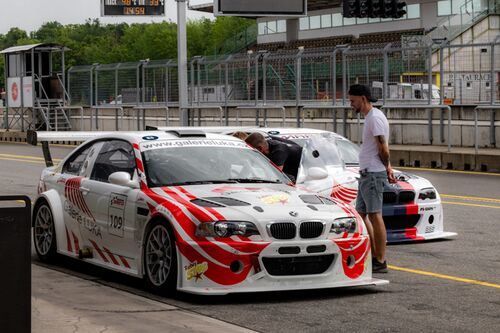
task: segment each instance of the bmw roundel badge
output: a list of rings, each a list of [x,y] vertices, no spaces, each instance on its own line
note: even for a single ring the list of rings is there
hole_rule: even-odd
[[[156,136],[150,135],[152,136],[146,136],[142,137],[142,139],[147,140],[156,140],[159,138]]]
[[[294,211],[290,211],[289,214],[293,217],[297,217],[298,216],[298,212]]]

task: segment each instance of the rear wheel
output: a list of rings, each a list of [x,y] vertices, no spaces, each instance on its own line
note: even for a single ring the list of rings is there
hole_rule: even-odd
[[[174,290],[176,286],[177,270],[177,258],[174,235],[169,225],[164,221],[158,220],[151,223],[146,234],[144,245],[144,257],[145,281],[149,288],[155,292],[162,293]]]
[[[55,259],[57,252],[55,228],[53,216],[52,212],[47,202],[44,201],[35,208],[33,222],[33,235],[35,250],[41,261],[52,261]]]

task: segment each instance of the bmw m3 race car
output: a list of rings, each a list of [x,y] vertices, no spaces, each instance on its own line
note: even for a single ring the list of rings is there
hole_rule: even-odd
[[[186,292],[203,294],[327,288],[385,284],[389,282],[372,278],[370,244],[364,223],[353,208],[340,200],[308,192],[289,184],[289,180],[260,153],[233,137],[188,129],[173,131],[123,132],[30,132],[28,136],[32,144],[42,143],[48,167],[42,171],[38,187],[38,196],[33,206],[33,234],[35,250],[41,260],[53,260],[58,253],[113,270],[142,278],[152,290],[163,293],[174,288]],[[52,166],[47,142],[89,139],[78,147],[56,166]]]
[[[300,128],[241,128],[237,130],[248,132],[259,131],[269,136],[276,136],[293,141],[304,147],[297,180],[297,184],[324,196],[350,204],[354,205],[357,197],[359,172],[359,147],[348,139],[335,133],[316,129]],[[426,179],[413,174],[394,170],[397,180],[396,184],[386,184],[383,195],[383,218],[386,226],[388,243],[429,240],[433,239],[454,237],[457,233],[444,231],[443,224],[443,211],[439,194],[435,187]]]
[[[230,134],[237,131],[249,133],[257,131],[270,137],[275,136],[293,141],[304,147],[297,180],[297,185],[330,198],[354,205],[357,197],[359,170],[359,147],[348,139],[335,133],[318,129],[300,128],[222,127],[199,127],[206,132]],[[386,184],[383,196],[383,216],[387,231],[387,243],[421,241],[454,237],[457,233],[444,231],[443,211],[439,194],[435,187],[425,178],[409,173],[394,170],[397,180],[396,184]],[[165,127],[157,127],[165,130]]]

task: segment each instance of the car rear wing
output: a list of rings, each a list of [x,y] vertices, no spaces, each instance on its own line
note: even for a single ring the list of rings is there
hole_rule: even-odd
[[[77,142],[82,142],[100,135],[109,134],[115,132],[77,131],[56,131],[52,132],[46,131],[40,131],[28,130],[26,139],[27,143],[35,146],[41,144],[46,166],[49,167],[54,165],[51,156],[49,144],[52,143]]]
[[[243,132],[247,131],[253,127],[230,126],[207,126],[199,127],[201,126],[179,127],[151,126],[147,125],[146,128],[147,131],[156,130],[168,132],[173,131],[184,131],[191,130],[201,131],[206,133],[221,134],[230,133],[238,131],[243,131]]]

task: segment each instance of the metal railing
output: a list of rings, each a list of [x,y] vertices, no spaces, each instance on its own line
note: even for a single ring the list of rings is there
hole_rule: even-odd
[[[99,120],[99,110],[115,110],[115,128],[117,131],[120,130],[119,121],[120,119],[123,123],[123,119],[124,112],[123,107],[119,106],[92,106],[90,121],[90,127],[92,131],[94,129],[97,130],[99,129],[98,118]],[[95,127],[92,126],[95,124]],[[93,112],[95,109],[95,113]],[[95,123],[94,121],[93,119],[95,119]]]
[[[82,106],[59,106],[54,109],[56,110],[62,110],[63,112],[67,110],[69,111],[72,110],[79,110],[80,112],[80,130],[83,130],[83,123],[84,115],[83,117],[84,110]],[[71,116],[69,117],[64,113],[65,115],[68,119],[68,123],[70,123]],[[57,126],[56,124],[56,128],[57,130]]]
[[[490,145],[494,146],[496,145],[495,130],[495,114],[497,110],[500,110],[500,105],[486,105],[484,106],[476,106],[474,109],[474,141],[475,153],[478,154],[479,147],[478,116],[478,110],[490,110]]]
[[[191,110],[197,110],[198,112],[197,116],[198,122],[198,126],[202,125],[201,124],[202,114],[202,110],[205,109],[213,109],[218,110],[220,115],[219,118],[220,125],[222,126],[224,123],[223,118],[224,120],[224,111],[222,107],[221,106],[205,105],[201,105],[197,106],[190,106],[186,107],[186,109]],[[190,118],[194,121],[194,117],[190,117]]]
[[[432,110],[441,110],[440,119],[440,136],[441,142],[445,142],[444,135],[444,120],[443,111],[446,111],[448,114],[448,134],[447,138],[448,144],[448,152],[452,151],[451,150],[451,121],[452,117],[451,112],[451,107],[448,105],[385,105],[380,109],[384,110],[393,109],[424,109],[428,110],[428,134],[429,140],[432,145],[433,141],[433,123]]]
[[[280,105],[242,105],[236,107],[236,123],[241,125],[240,120],[240,110],[255,110],[255,125],[260,127],[260,111],[264,111],[263,118],[264,123],[264,127],[267,127],[268,123],[267,110],[277,109],[281,111],[282,119],[282,126],[285,127],[286,121],[286,110],[284,106]]]
[[[140,106],[136,106],[132,107],[137,111],[137,130],[141,130],[140,126],[141,112],[142,114],[142,130],[146,130],[146,110],[165,110],[165,123],[167,127],[170,125],[169,113],[169,109],[168,106],[162,105],[138,105]]]

